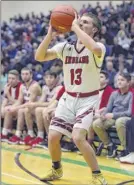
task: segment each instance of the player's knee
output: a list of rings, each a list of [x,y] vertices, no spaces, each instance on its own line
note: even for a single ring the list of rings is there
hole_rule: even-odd
[[[24,109],[24,114],[26,115],[30,113],[30,110],[27,108]]]
[[[4,117],[6,116],[9,117],[7,116],[12,116],[13,114],[14,113],[7,110],[5,110],[4,113]]]
[[[19,109],[18,111],[18,115],[23,115],[25,113],[25,109]]]
[[[56,131],[49,131],[48,138],[49,143],[55,145],[55,144],[60,142],[61,137],[59,133]]]
[[[42,108],[38,107],[35,109],[35,112],[36,116],[37,116],[42,113]]]
[[[95,131],[98,126],[99,124],[100,126],[100,122],[98,118],[97,120],[95,120],[92,124],[93,131],[94,129]]]
[[[47,115],[47,108],[44,108],[42,112],[44,114],[42,115]]]
[[[75,129],[77,130],[73,130],[72,136],[73,140],[77,147],[78,146],[82,144],[85,139],[86,141],[86,137],[84,132],[83,134],[80,129]]]
[[[117,130],[121,127],[122,127],[123,123],[122,125],[123,122],[122,118],[118,118],[115,123],[115,126]]]

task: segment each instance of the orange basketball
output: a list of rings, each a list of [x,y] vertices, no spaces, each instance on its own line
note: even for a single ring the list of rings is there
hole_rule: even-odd
[[[58,31],[64,33],[71,31],[71,29],[72,23],[75,17],[74,11],[76,10],[71,7],[72,6],[66,5],[61,5],[59,6],[58,6],[54,9],[53,10],[51,14],[50,22],[53,28]]]

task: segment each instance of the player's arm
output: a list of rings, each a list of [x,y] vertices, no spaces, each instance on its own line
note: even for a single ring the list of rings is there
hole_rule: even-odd
[[[8,84],[5,86],[4,93],[4,95],[8,100],[9,101],[13,104],[17,101],[10,95],[9,89],[12,87]]]
[[[46,89],[47,88],[43,87],[42,92],[42,94],[40,98],[37,102],[28,102],[26,105],[26,107],[32,108],[41,107],[45,107],[49,105],[51,103],[49,102],[44,102],[46,99],[46,94],[47,96]]]
[[[30,93],[29,102],[36,102],[37,101],[37,97],[41,95],[41,88],[39,84],[37,83],[35,83],[30,89]]]
[[[6,98],[4,98],[2,102],[1,109],[4,109],[8,104],[8,99]]]
[[[17,107],[21,105],[22,104],[24,100],[23,93],[23,86],[22,84],[19,90],[19,95],[18,100],[12,105],[16,107]]]
[[[18,103],[15,107],[21,109],[21,108],[25,108],[29,106],[26,105],[32,102],[35,102],[37,100],[37,96],[40,96],[41,94],[41,88],[38,83],[34,84],[30,89],[30,93],[29,102],[27,103],[23,103],[25,104],[20,103],[19,102],[23,102],[22,99],[23,99],[23,95],[21,93],[20,97],[21,96],[19,101],[18,102]]]
[[[39,100],[39,101],[34,103],[33,105],[36,105],[33,107],[44,107],[49,106],[55,102],[56,101],[58,100],[56,100],[57,94],[61,88],[61,86],[57,86],[56,93],[55,94],[49,102],[44,102],[45,99],[46,101],[46,97],[47,91],[46,93],[47,89],[45,88],[43,88],[42,95]]]
[[[103,53],[102,48],[92,39],[94,38],[92,38],[86,33],[82,30],[80,28],[78,24],[78,20],[76,12],[75,14],[75,18],[72,24],[72,26],[71,30],[75,32],[77,36],[85,46],[87,48],[95,55],[98,57],[101,57]]]
[[[41,62],[43,62],[55,59],[56,57],[57,59],[57,56],[56,51],[52,49],[48,49],[49,46],[51,42],[53,37],[55,34],[52,30],[52,28],[53,27],[49,26],[48,32],[44,39],[41,43],[37,49],[36,53],[35,54],[35,60]]]
[[[49,106],[47,107],[51,109],[58,107],[57,106],[58,102],[60,98],[64,92],[65,90],[63,86],[58,86],[56,90],[56,92],[51,101],[50,102]]]
[[[23,85],[20,87],[18,100],[9,108],[9,111],[12,112],[17,111],[21,106],[24,100],[23,93]]]

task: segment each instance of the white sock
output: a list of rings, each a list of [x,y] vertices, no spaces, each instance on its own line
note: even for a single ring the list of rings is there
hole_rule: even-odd
[[[8,129],[4,128],[3,127],[2,133],[3,135],[7,135],[8,133]]]
[[[34,137],[34,133],[33,130],[28,130],[28,135],[31,135],[29,136]]]
[[[21,137],[22,131],[17,130],[15,135],[19,137]]]
[[[38,131],[38,137],[43,138],[44,138],[44,132],[42,131]]]

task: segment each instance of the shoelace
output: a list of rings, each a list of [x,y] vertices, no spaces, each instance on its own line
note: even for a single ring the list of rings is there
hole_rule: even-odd
[[[98,185],[98,183],[96,183],[96,178],[97,180],[98,181],[103,185],[103,183],[98,177],[98,175],[94,175],[92,181],[90,181],[90,185]],[[104,181],[104,180],[103,179],[103,181]]]
[[[48,173],[49,176],[53,179],[52,175],[56,176],[57,174],[56,170],[55,170],[52,168]]]

